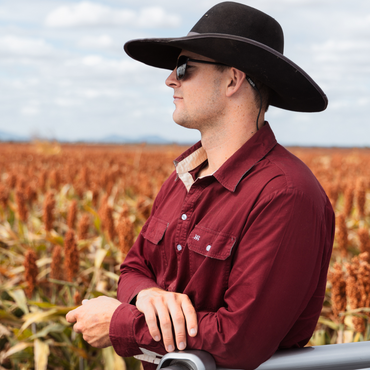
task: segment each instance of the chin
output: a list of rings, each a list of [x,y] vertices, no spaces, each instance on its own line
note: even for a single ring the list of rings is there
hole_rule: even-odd
[[[174,117],[173,118],[174,122],[178,125],[182,127],[189,128],[189,129],[194,128],[190,123],[189,125],[189,122],[185,120],[177,119]]]

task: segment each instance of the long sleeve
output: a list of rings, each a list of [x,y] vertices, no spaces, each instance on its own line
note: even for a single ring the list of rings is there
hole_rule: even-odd
[[[304,346],[314,331],[324,298],[327,271],[334,238],[334,214],[328,198],[312,173],[301,161],[277,144],[269,126],[267,124],[211,176],[196,179],[190,187],[171,176],[161,189],[150,217],[122,267],[118,295],[123,304],[115,314],[111,326],[111,339],[117,353],[125,357],[141,353],[140,347],[161,354],[166,353],[162,343],[152,340],[143,316],[134,305],[128,305],[141,289],[157,286],[162,289],[188,295],[197,313],[199,329],[196,337],[188,339],[187,348],[207,351],[213,355],[219,367],[253,369],[266,360],[278,349]],[[183,154],[178,160],[190,162],[189,157],[199,149],[199,145]]]
[[[205,350],[211,353],[219,366],[248,369],[253,369],[270,357],[278,348],[305,345],[296,340],[296,331],[300,332],[299,337],[309,339],[321,308],[325,290],[326,276],[329,260],[333,235],[334,219],[330,205],[318,212],[314,203],[299,191],[280,191],[263,198],[256,206],[245,224],[245,233],[240,241],[234,256],[227,289],[224,296],[225,304],[216,311],[198,311],[199,332],[195,338],[188,337],[188,348]],[[128,318],[126,333],[132,332],[131,342],[134,346],[128,343],[122,352],[115,346],[117,353],[126,356],[136,354],[131,349],[142,347],[158,353],[165,353],[163,345],[152,340],[142,315],[132,306],[122,308],[120,315]],[[141,265],[139,269],[146,278],[138,278],[139,285],[151,276]],[[138,273],[133,273],[133,280]]]
[[[149,223],[159,204],[166,190],[164,185],[155,200],[153,204],[151,215],[143,227],[138,237],[121,267],[121,273],[118,284],[117,295],[118,300],[122,302],[130,303],[141,290],[159,286],[156,282],[157,278],[153,269],[157,261],[152,259],[152,260],[145,259],[145,239],[143,238],[143,234],[147,228]]]

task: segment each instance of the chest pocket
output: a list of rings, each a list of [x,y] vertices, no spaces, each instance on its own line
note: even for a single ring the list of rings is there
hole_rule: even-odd
[[[236,237],[230,234],[215,231],[198,225],[192,231],[189,236],[187,241],[189,250],[190,250],[206,257],[207,257],[219,260],[225,260],[231,255],[232,249],[236,241]]]
[[[169,224],[169,223],[158,218],[154,216],[153,215],[145,231],[141,235],[150,242],[157,245],[163,238],[166,230]]]

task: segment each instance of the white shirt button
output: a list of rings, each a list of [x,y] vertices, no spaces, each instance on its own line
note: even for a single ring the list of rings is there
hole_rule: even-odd
[[[181,220],[186,220],[187,219],[187,215],[186,214],[182,214],[181,218],[183,219]]]
[[[180,251],[182,250],[182,247],[179,243],[177,246],[177,250]]]
[[[206,248],[207,251],[210,251],[211,247],[211,245],[208,245]]]

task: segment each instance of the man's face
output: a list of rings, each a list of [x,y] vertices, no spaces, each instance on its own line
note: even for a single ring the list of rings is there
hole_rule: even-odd
[[[226,83],[224,73],[219,71],[215,65],[199,63],[188,61],[187,66],[186,73],[183,79],[179,80],[176,79],[176,68],[166,80],[166,85],[174,89],[174,103],[176,106],[173,116],[174,121],[178,124],[185,127],[197,129],[202,132],[211,127],[215,128],[223,116],[226,99],[224,92]],[[201,55],[183,50],[180,55],[184,55],[194,59],[209,61],[215,61]]]

